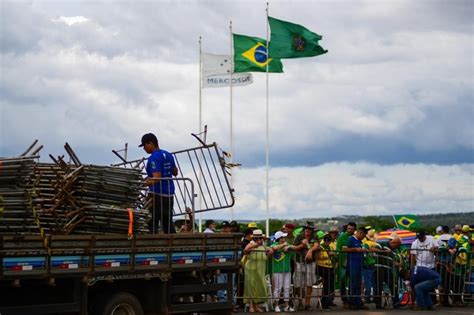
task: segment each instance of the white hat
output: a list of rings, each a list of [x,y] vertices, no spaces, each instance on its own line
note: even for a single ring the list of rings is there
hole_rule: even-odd
[[[436,233],[441,233],[443,228],[441,227],[443,226],[438,226],[436,229]]]
[[[262,231],[263,230],[257,229],[252,232],[252,237],[255,238],[264,237],[264,235]]]
[[[277,240],[282,237],[286,237],[288,234],[289,233],[285,233],[281,231],[277,231],[279,232],[276,232],[274,236],[275,240]]]

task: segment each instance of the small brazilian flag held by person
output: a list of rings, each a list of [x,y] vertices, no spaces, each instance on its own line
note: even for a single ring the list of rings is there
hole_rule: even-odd
[[[291,58],[312,57],[327,53],[328,51],[323,48],[319,45],[319,41],[323,37],[307,29],[303,26],[285,21],[279,20],[268,16],[268,20],[271,30],[271,39],[269,45],[269,55],[273,58]]]
[[[268,72],[279,73],[283,72],[283,65],[279,59],[272,58],[268,58],[268,54],[266,44],[266,40],[256,37],[244,36],[246,35],[233,34],[234,52],[234,72],[238,73],[241,72],[266,72],[266,68],[268,63]]]
[[[419,222],[417,216],[415,215],[396,215],[394,216],[397,226],[400,228],[408,229],[411,228],[415,228],[419,226]]]

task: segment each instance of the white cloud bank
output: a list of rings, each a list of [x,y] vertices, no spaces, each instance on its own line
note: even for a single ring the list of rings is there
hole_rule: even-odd
[[[474,211],[474,164],[467,164],[447,166],[415,164],[411,165],[400,164],[384,166],[360,162],[361,163],[330,163],[315,167],[284,167],[272,168],[270,172],[270,206],[269,217],[294,219],[306,217],[329,217],[346,214],[367,215],[391,215],[399,213],[441,213]],[[235,171],[236,203],[233,217],[243,219],[263,219],[267,217],[265,202],[265,168],[243,169]],[[231,218],[231,210],[223,212],[203,215],[218,218]]]

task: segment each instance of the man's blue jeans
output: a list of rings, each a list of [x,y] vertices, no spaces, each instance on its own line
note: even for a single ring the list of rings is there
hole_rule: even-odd
[[[350,266],[349,273],[350,284],[349,289],[349,294],[350,296],[348,300],[349,304],[353,306],[360,306],[363,304],[361,298],[362,270],[361,266]]]
[[[226,302],[226,295],[227,291],[225,290],[218,290],[217,293],[218,301],[221,302]],[[227,283],[227,274],[225,273],[219,273],[221,274],[217,275],[217,283],[224,284],[222,283]]]
[[[437,277],[437,278],[433,280],[429,280],[416,284],[414,288],[415,289],[416,303],[421,307],[431,308],[433,307],[433,303],[430,295],[430,291],[434,290],[435,288],[441,284],[441,277]]]
[[[367,304],[370,300],[372,296],[372,289],[373,287],[375,292],[374,274],[374,268],[372,267],[364,267],[363,270],[364,293],[366,302]]]

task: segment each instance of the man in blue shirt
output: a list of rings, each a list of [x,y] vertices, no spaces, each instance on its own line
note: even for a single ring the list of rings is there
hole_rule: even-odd
[[[360,227],[355,234],[348,239],[347,246],[343,246],[343,251],[348,253],[347,260],[347,272],[349,276],[349,298],[348,300],[350,309],[358,310],[356,309],[368,310],[369,308],[362,303],[361,294],[361,288],[362,270],[364,253],[368,251],[367,249],[363,248],[362,241],[365,237],[367,233],[366,228]]]
[[[178,175],[178,170],[175,164],[173,155],[167,151],[159,148],[157,137],[152,133],[148,133],[142,136],[141,145],[138,146],[143,148],[150,155],[147,162],[146,168],[147,176],[146,183],[149,187],[149,196],[153,197],[152,222],[149,229],[153,233],[157,232],[161,222],[163,233],[176,233],[172,220],[172,216],[174,199],[174,185],[173,180],[167,179]]]
[[[441,276],[435,271],[429,268],[420,266],[416,266],[411,269],[410,283],[415,293],[416,301],[417,305],[422,309],[433,310],[433,303],[430,294],[436,288],[441,284]]]

